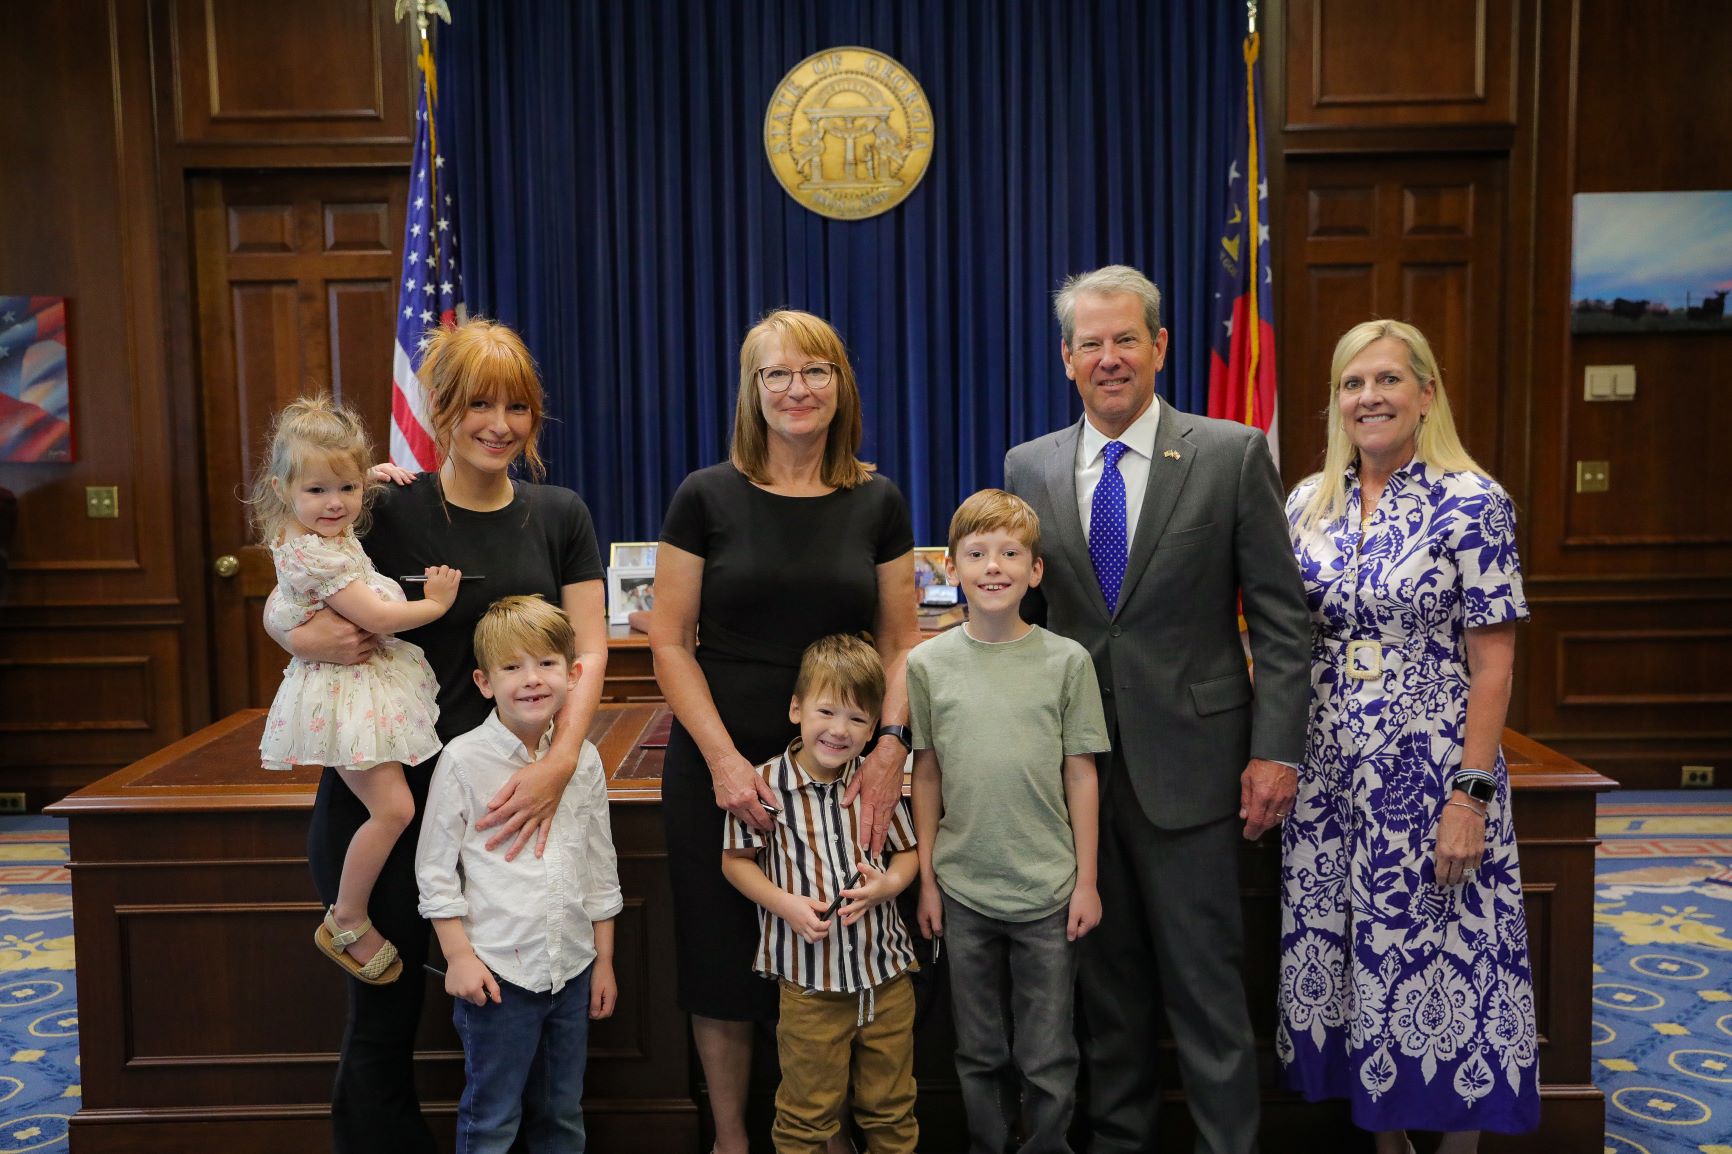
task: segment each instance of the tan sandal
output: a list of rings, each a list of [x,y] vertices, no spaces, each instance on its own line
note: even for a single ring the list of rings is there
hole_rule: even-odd
[[[363,965],[347,953],[347,947],[357,941],[373,928],[370,919],[364,919],[359,926],[345,930],[336,922],[332,906],[314,935],[315,943],[319,950],[359,981],[376,986],[392,984],[402,975],[403,967],[398,952],[392,943],[386,941],[369,961]]]

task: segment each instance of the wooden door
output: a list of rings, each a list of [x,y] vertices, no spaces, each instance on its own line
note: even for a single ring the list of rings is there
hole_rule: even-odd
[[[1503,379],[1499,311],[1504,259],[1504,163],[1494,157],[1461,156],[1445,158],[1288,160],[1282,236],[1285,286],[1281,349],[1282,469],[1289,486],[1321,466],[1326,437],[1324,422],[1333,349],[1340,336],[1355,323],[1379,317],[1406,320],[1424,331],[1440,364],[1458,428],[1469,451],[1495,474],[1501,465]]]
[[[310,174],[285,172],[201,177],[191,181],[204,444],[205,489],[211,548],[209,575],[214,715],[270,704],[287,657],[263,632],[260,611],[276,580],[268,551],[252,542],[242,496],[265,455],[271,415],[297,395],[327,391],[362,414],[383,458],[388,437],[397,286],[407,185],[407,173]]]

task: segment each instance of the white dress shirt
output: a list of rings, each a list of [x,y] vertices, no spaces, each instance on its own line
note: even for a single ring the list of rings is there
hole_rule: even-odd
[[[552,727],[542,736],[535,755],[502,723],[495,709],[479,727],[447,743],[434,769],[416,853],[420,914],[427,919],[460,918],[477,956],[499,978],[533,992],[556,992],[586,969],[596,957],[593,923],[614,917],[623,906],[612,839],[604,770],[596,747],[584,741],[576,770],[561,796],[543,857],[527,850],[508,862],[504,846],[489,852],[484,845],[498,830],[476,831],[473,823],[487,813],[487,802],[517,769],[539,758],[550,746]]]
[[[1162,404],[1156,396],[1149,407],[1118,439],[1129,450],[1120,457],[1119,470],[1125,484],[1126,504],[1126,549],[1128,554],[1135,534],[1150,472]],[[1086,541],[1090,535],[1094,491],[1101,478],[1105,466],[1104,447],[1111,439],[1100,432],[1085,414],[1075,465],[1079,514]]]

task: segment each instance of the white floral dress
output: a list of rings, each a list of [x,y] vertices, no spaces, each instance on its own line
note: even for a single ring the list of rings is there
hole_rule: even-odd
[[[1289,498],[1288,513],[1313,623],[1312,689],[1307,749],[1297,801],[1283,829],[1283,904],[1277,1049],[1290,1084],[1308,1099],[1347,1098],[1362,1129],[1525,1132],[1538,1122],[1537,1049],[1530,963],[1506,770],[1501,750],[1491,770],[1499,781],[1486,821],[1486,858],[1461,887],[1435,885],[1436,835],[1450,777],[1461,765],[1468,683],[1464,630],[1526,617],[1510,501],[1497,483],[1472,473],[1443,473],[1415,460],[1391,477],[1370,522],[1361,530],[1359,484],[1350,470],[1346,517],[1304,536],[1295,525],[1317,481],[1303,483]]]
[[[266,721],[260,754],[266,769],[286,769],[296,765],[327,765],[359,771],[389,760],[412,766],[430,759],[441,747],[434,728],[438,715],[436,679],[419,646],[385,635],[368,661],[350,666],[291,659]],[[351,530],[329,539],[312,533],[291,538],[272,549],[278,580],[278,596],[267,625],[284,630],[295,628],[323,606],[328,597],[357,580],[365,582],[383,601],[405,601],[401,586],[376,571]]]

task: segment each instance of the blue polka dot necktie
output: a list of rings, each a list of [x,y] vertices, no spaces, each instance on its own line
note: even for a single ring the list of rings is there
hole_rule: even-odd
[[[1118,599],[1127,564],[1127,508],[1125,483],[1119,468],[1119,462],[1128,446],[1113,440],[1103,447],[1105,461],[1101,477],[1093,492],[1090,525],[1089,552],[1109,614],[1116,612]]]

